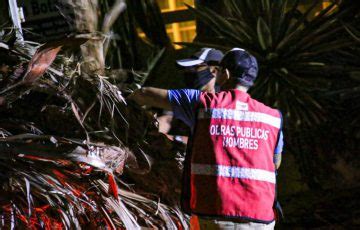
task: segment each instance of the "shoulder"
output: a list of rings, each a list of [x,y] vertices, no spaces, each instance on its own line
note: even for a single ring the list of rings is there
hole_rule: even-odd
[[[280,110],[279,110],[275,108],[273,108],[257,100],[253,99],[252,100],[253,105],[256,109],[257,110],[262,111],[268,114],[275,116],[280,117],[282,116]]]
[[[175,89],[171,90],[168,90],[168,99],[172,105],[183,106],[181,105],[190,104],[196,104],[199,100],[200,95],[201,91],[193,89]]]
[[[179,97],[186,97],[190,98],[199,97],[201,91],[193,89],[170,89],[172,90],[168,90],[168,94],[170,98],[170,96]]]
[[[200,101],[204,102],[217,101],[231,100],[234,96],[232,92],[230,91],[221,91],[219,92],[213,93],[205,92],[201,92],[199,98],[200,96]]]

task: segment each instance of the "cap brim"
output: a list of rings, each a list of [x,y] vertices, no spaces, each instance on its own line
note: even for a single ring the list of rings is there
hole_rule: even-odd
[[[204,61],[199,59],[185,59],[181,60],[178,60],[176,61],[178,65],[185,67],[195,66],[200,64],[204,63]]]

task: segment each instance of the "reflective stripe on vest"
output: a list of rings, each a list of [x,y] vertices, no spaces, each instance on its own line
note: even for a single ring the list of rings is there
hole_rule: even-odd
[[[236,167],[221,165],[198,164],[191,164],[191,172],[192,174],[201,175],[216,176],[232,178],[245,179],[255,180],[267,182],[275,184],[276,180],[275,173],[273,172],[261,169],[246,168],[240,167]]]
[[[272,126],[279,129],[281,125],[281,119],[278,117],[272,116],[264,113],[258,112],[247,111],[230,109],[216,108],[212,109],[200,109],[198,115],[198,119],[227,119],[236,121],[255,122],[261,122]]]

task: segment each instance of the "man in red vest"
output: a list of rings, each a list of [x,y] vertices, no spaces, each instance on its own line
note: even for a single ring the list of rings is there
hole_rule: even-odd
[[[222,86],[222,91],[215,93],[200,92],[199,90],[184,89],[176,90],[166,90],[154,88],[143,88],[135,92],[131,97],[140,104],[156,106],[174,110],[174,116],[182,120],[191,127],[192,133],[184,165],[184,177],[182,197],[182,206],[185,212],[199,215],[201,229],[273,229],[275,224],[275,213],[273,208],[275,203],[276,171],[280,164],[283,143],[281,128],[282,124],[281,113],[253,99],[246,92],[253,84],[258,72],[258,67],[256,59],[246,51],[240,48],[235,48],[225,54],[220,64],[220,70],[217,78],[218,84]]]

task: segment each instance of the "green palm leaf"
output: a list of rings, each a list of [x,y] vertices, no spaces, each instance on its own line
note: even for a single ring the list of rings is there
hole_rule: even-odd
[[[224,17],[213,11],[201,6],[196,9],[190,9],[200,20],[209,25],[217,35],[222,47],[231,47],[238,46],[246,49],[256,57],[261,65],[259,76],[255,83],[255,87],[251,91],[253,96],[273,105],[279,106],[285,114],[291,114],[285,118],[300,121],[290,123],[295,125],[300,122],[308,124],[321,122],[327,116],[324,116],[325,110],[323,98],[319,98],[316,92],[322,92],[329,89],[332,79],[331,74],[342,66],[337,65],[334,59],[326,57],[348,48],[359,45],[349,36],[341,36],[346,30],[342,22],[343,18],[353,11],[349,7],[345,7],[340,3],[334,3],[320,11],[316,15],[312,15],[321,2],[313,1],[302,13],[299,9],[299,1],[273,0],[252,1],[246,0],[230,0],[223,3],[229,17]],[[278,92],[288,92],[290,96],[278,98]],[[344,71],[352,69],[351,64],[342,67]],[[297,109],[305,106],[307,109]],[[338,35],[339,39],[333,39]],[[217,46],[213,43],[212,47]]]
[[[272,46],[272,38],[270,29],[264,20],[260,17],[258,18],[257,27],[257,33],[260,45],[263,50],[267,50],[271,48]]]

